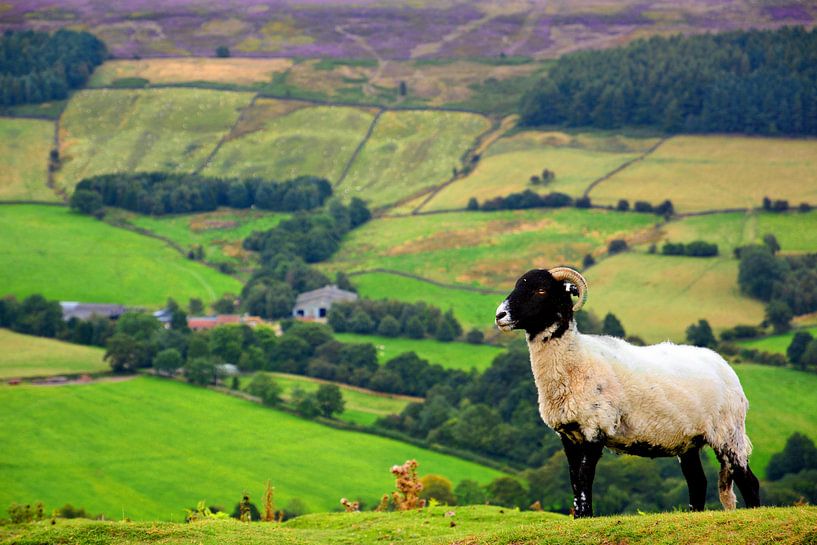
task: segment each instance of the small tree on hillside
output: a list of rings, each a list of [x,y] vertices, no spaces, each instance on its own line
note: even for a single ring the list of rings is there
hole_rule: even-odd
[[[443,476],[432,474],[421,477],[420,481],[423,487],[418,497],[427,501],[433,499],[442,504],[449,505],[456,505],[457,501],[452,489],[452,482]]]
[[[215,364],[210,360],[206,358],[195,358],[188,361],[184,368],[186,380],[191,383],[201,386],[206,386],[215,383],[217,378],[217,369]]]
[[[781,300],[775,299],[770,302],[766,308],[766,320],[773,326],[775,333],[782,333],[788,331],[790,328],[790,323],[793,317],[793,312],[787,303]]]
[[[229,49],[226,45],[221,45],[216,48],[215,53],[218,58],[227,58],[231,56],[231,53]]]
[[[794,433],[788,439],[784,448],[781,452],[774,454],[771,458],[767,467],[767,477],[772,481],[777,480],[789,473],[797,473],[806,469],[817,469],[817,448],[812,440],[801,433]]]
[[[182,366],[183,360],[179,351],[173,348],[169,348],[162,351],[157,354],[153,361],[153,368],[160,374],[171,376]]]
[[[617,317],[613,313],[608,313],[603,320],[602,330],[602,334],[622,338],[626,336],[623,326]]]
[[[264,405],[275,406],[279,404],[281,400],[280,396],[281,390],[277,383],[266,373],[257,373],[250,382],[247,387],[247,392],[251,395],[259,397]]]
[[[805,366],[801,364],[801,360],[808,346],[813,341],[813,337],[808,331],[797,331],[794,335],[790,344],[787,349],[787,357],[792,364],[799,365],[804,370]]]
[[[345,406],[345,402],[340,389],[337,385],[331,384],[322,384],[318,389],[316,393],[316,399],[322,415],[327,418],[332,418],[335,413],[343,413]]]
[[[707,320],[701,319],[697,324],[693,324],[688,327],[686,331],[686,335],[687,341],[695,346],[712,348],[717,345],[717,341],[712,330],[710,325]]]
[[[103,204],[102,197],[98,192],[90,190],[78,190],[73,193],[70,202],[71,209],[84,214],[92,215],[102,208]]]
[[[386,315],[380,322],[378,326],[377,333],[380,335],[387,337],[397,337],[400,332],[400,325],[397,319],[390,315]]]
[[[817,339],[810,341],[800,359],[800,364],[803,369],[809,366],[817,366]]]

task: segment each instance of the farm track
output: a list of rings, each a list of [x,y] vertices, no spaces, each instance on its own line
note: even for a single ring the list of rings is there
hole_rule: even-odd
[[[660,138],[659,141],[639,156],[622,164],[615,169],[601,177],[593,181],[585,190],[582,197],[589,197],[590,192],[598,185],[624,170],[635,163],[639,162],[650,155],[658,149],[658,148],[671,137]]]
[[[351,155],[339,177],[335,183],[335,187],[339,187],[345,179],[353,164],[368,141],[372,135],[375,128],[380,118],[385,110],[381,108],[374,117],[368,128],[366,133],[357,146]]]
[[[370,269],[363,269],[347,273],[350,276],[354,276],[373,273],[389,274],[427,283],[439,287],[447,289],[452,289],[488,295],[505,295],[506,291],[493,290],[489,289],[463,285],[448,284],[410,273],[391,269],[379,268],[372,268]]]
[[[194,174],[200,174],[202,170],[208,166],[225,142],[231,137],[235,130],[245,118],[246,113],[252,109],[255,105],[259,96],[257,93],[243,109],[231,127],[224,134],[198,167],[194,170]]]

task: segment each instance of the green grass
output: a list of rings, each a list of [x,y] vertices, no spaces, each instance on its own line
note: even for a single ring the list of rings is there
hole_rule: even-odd
[[[233,397],[173,381],[143,377],[124,382],[55,387],[20,386],[0,388],[0,444],[0,464],[4,469],[4,485],[0,491],[0,505],[40,500],[52,508],[67,502],[115,518],[126,516],[136,520],[181,520],[184,509],[205,498],[209,505],[220,505],[232,509],[245,489],[259,506],[265,481],[271,478],[279,507],[298,496],[311,511],[336,509],[341,497],[364,498],[373,505],[381,495],[395,487],[389,467],[415,457],[420,463],[420,474],[441,473],[456,482],[468,477],[484,483],[500,475],[497,471],[453,457],[372,435],[338,430]]]
[[[349,343],[370,343],[376,345],[379,361],[384,362],[406,352],[414,352],[420,357],[449,369],[459,369],[467,371],[473,369],[482,371],[490,366],[493,359],[504,351],[500,348],[488,345],[478,345],[461,342],[442,342],[430,339],[423,339],[391,338],[374,335],[362,335],[346,333],[334,335],[339,341]]]
[[[242,122],[204,170],[204,174],[220,176],[259,177],[282,180],[304,175],[314,175],[337,181],[356,148],[365,135],[374,117],[373,112],[355,108],[330,106],[298,107],[293,110],[292,102],[287,102],[263,99],[259,101],[246,113]]]
[[[628,238],[638,231],[651,228],[656,221],[655,216],[643,214],[625,214],[595,210],[569,209],[488,212],[462,212],[376,219],[355,230],[345,238],[341,249],[326,267],[350,271],[380,268],[398,270],[450,284],[475,285],[497,290],[510,289],[519,275],[534,267],[546,268],[562,264],[580,265],[585,254],[604,254],[610,238]]]
[[[793,212],[784,214],[760,212],[715,214],[689,217],[667,224],[663,229],[663,239],[675,242],[688,242],[701,239],[718,244],[721,255],[730,256],[735,247],[753,243],[760,244],[764,235],[774,234],[781,246],[783,253],[804,253],[817,251],[817,210],[806,213]]]
[[[26,525],[0,527],[0,538],[5,543],[28,545],[44,543],[71,543],[79,545],[116,545],[140,543],[223,545],[281,544],[328,545],[353,544],[366,545],[394,544],[409,545],[531,545],[536,544],[573,545],[622,544],[637,545],[699,544],[742,545],[749,543],[811,544],[817,535],[817,507],[742,509],[730,512],[719,511],[602,517],[578,520],[552,513],[522,512],[489,506],[437,507],[410,512],[314,514],[296,518],[281,525],[261,523],[246,524],[233,520],[190,524],[106,522],[82,520],[59,520],[53,527],[48,521]]]
[[[126,90],[89,90],[78,92],[70,101],[61,119],[60,128],[60,142],[63,165],[58,174],[58,180],[67,190],[83,178],[104,173],[143,171],[191,172],[201,165],[208,155],[237,120],[241,109],[249,104],[253,94],[179,88],[174,89]]]
[[[465,329],[476,328],[482,330],[493,326],[493,316],[498,305],[505,296],[496,294],[482,294],[465,290],[442,287],[421,281],[386,273],[367,273],[353,276],[352,281],[362,296],[372,299],[394,299],[407,302],[426,302],[437,306],[445,311],[450,309]]]
[[[794,336],[795,331],[782,334],[767,336],[762,338],[739,341],[737,344],[744,347],[774,353],[785,354]],[[811,334],[812,336],[817,337],[817,326],[803,330]]]
[[[56,100],[47,102],[28,104],[21,104],[0,108],[0,113],[13,117],[19,116],[22,117],[33,117],[45,119],[51,119],[55,120],[59,118],[69,100]]]
[[[787,199],[795,205],[803,201],[817,203],[817,140],[802,140],[729,136],[676,136],[662,144],[652,155],[624,170],[596,187],[590,194],[593,202],[600,204],[615,204],[619,199],[644,200],[655,203],[671,198],[677,211],[686,212],[718,209],[759,207],[764,196],[774,199]]]
[[[562,192],[578,198],[592,182],[637,156],[656,141],[653,139],[638,139],[592,133],[569,134],[558,132],[525,131],[498,140],[488,148],[474,172],[465,178],[443,188],[422,210],[439,210],[464,208],[471,197],[477,198],[480,203],[492,198],[530,189],[539,193]],[[531,175],[540,175],[545,168],[556,173],[556,179],[546,186],[530,184]]]
[[[53,145],[54,124],[50,121],[27,119],[0,118],[0,200],[34,200],[55,201],[59,200],[55,192],[47,186],[49,153]]]
[[[6,329],[0,329],[0,378],[25,377],[94,372],[109,370],[109,366],[103,361],[104,349],[73,344],[51,339],[19,334]]]
[[[344,412],[337,416],[341,420],[356,424],[367,426],[372,425],[378,418],[392,414],[399,414],[408,403],[409,398],[373,392],[337,383],[341,389],[345,404]],[[291,400],[292,391],[296,386],[307,392],[312,392],[317,390],[321,383],[320,381],[303,376],[278,373],[268,373],[282,389],[282,397],[286,403]],[[248,376],[242,378],[242,389],[252,379]]]
[[[461,168],[460,158],[475,141],[478,135],[491,128],[487,118],[474,114],[451,112],[413,111],[388,111],[381,116],[370,138],[355,160],[347,176],[342,183],[341,191],[368,201],[375,207],[389,204],[444,182],[451,177],[453,168]]]
[[[753,453],[750,460],[752,468],[760,478],[764,477],[767,464],[773,454],[782,450],[788,437],[795,432],[800,432],[817,441],[817,421],[814,417],[817,412],[817,397],[813,394],[817,389],[817,375],[796,370],[753,364],[737,364],[733,366],[740,379],[750,404],[747,420],[747,432],[753,443]]]
[[[638,335],[651,343],[665,340],[684,341],[687,326],[706,318],[716,331],[739,324],[759,323],[764,317],[763,304],[740,294],[737,284],[738,261],[733,259],[717,258],[697,258],[626,253],[601,261],[585,273],[589,283],[589,300],[586,308],[602,318],[608,311],[618,316],[628,334]]]
[[[131,224],[171,240],[183,248],[188,249],[200,245],[205,249],[205,261],[216,263],[226,262],[235,264],[247,262],[250,254],[242,248],[242,241],[254,231],[261,231],[273,228],[289,215],[286,214],[254,210],[221,209],[214,212],[207,212],[195,214],[158,217],[124,213],[119,216]]]
[[[170,297],[182,302],[195,297],[212,302],[226,292],[238,293],[242,287],[238,281],[200,264],[186,259],[163,242],[122,229],[116,228],[90,217],[77,214],[64,207],[28,205],[8,205],[0,210],[0,295],[11,294],[22,297],[38,292],[51,299],[91,302],[105,302],[154,307],[161,305]]]

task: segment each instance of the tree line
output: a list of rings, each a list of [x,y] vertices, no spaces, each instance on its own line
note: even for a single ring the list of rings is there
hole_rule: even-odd
[[[520,105],[521,122],[525,125],[561,124],[571,126],[592,126],[606,129],[627,126],[647,126],[670,132],[817,135],[817,30],[790,27],[770,31],[753,30],[691,36],[655,37],[636,41],[626,46],[602,51],[582,51],[560,57],[543,80],[524,96]]]
[[[450,309],[444,313],[438,308],[423,302],[409,303],[393,300],[374,300],[362,299],[358,301],[334,303],[328,313],[328,324],[338,333],[350,332],[361,334],[376,334],[388,337],[402,336],[420,340],[428,336],[444,342],[451,341],[463,335],[463,328]],[[471,334],[471,343],[476,341],[476,335]]]
[[[117,207],[144,214],[159,215],[211,211],[221,206],[243,209],[254,207],[266,210],[290,212],[309,210],[322,206],[332,194],[331,184],[325,179],[308,176],[303,176],[287,181],[279,181],[256,179],[229,179],[208,177],[190,173],[147,172],[143,173],[121,173],[101,175],[85,179],[78,183],[71,198],[71,208],[83,213],[94,214],[103,206]]]
[[[465,209],[472,211],[519,210],[537,208],[561,208],[565,207],[588,208],[593,207],[590,197],[586,196],[575,198],[560,192],[552,192],[545,194],[538,193],[530,189],[492,198],[481,203],[474,197],[470,198]],[[634,212],[645,213],[652,213],[665,217],[674,215],[674,206],[670,200],[665,200],[655,206],[647,201],[636,201],[633,208]],[[607,206],[608,209],[626,212],[630,210],[630,202],[623,199],[618,201],[617,206]]]
[[[107,58],[108,54],[105,44],[92,34],[61,29],[53,33],[26,30],[20,31],[6,30],[0,38],[0,105],[7,106],[65,99],[69,91],[84,85],[93,70]]]

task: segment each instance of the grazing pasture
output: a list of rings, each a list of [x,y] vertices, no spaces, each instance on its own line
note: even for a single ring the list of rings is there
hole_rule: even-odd
[[[605,254],[608,241],[614,238],[636,238],[649,231],[657,220],[654,215],[565,208],[486,212],[455,212],[373,220],[348,235],[339,251],[329,263],[329,268],[353,271],[380,268],[397,270],[442,282],[476,286],[498,290],[509,289],[518,276],[530,268],[544,268],[561,264],[580,266],[584,254]]]
[[[475,197],[481,203],[489,199],[530,189],[538,193],[561,192],[579,198],[591,183],[638,156],[658,141],[653,138],[631,138],[603,133],[581,133],[573,134],[549,131],[524,131],[498,140],[491,145],[481,159],[476,168],[470,175],[445,187],[421,209],[426,211],[465,208],[470,198]],[[540,176],[545,168],[557,174],[555,180],[547,185],[535,185],[530,182],[532,175]]]
[[[445,182],[452,176],[452,170],[462,168],[461,158],[474,143],[479,135],[490,128],[490,122],[483,116],[467,113],[431,111],[387,111],[381,115],[370,137],[352,164],[347,175],[340,184],[340,191],[351,196],[357,196],[368,201],[375,207],[385,206]]]
[[[407,302],[427,302],[441,307],[444,311],[451,309],[464,328],[476,328],[482,330],[493,327],[495,310],[504,296],[497,294],[483,294],[462,289],[442,287],[423,281],[386,273],[367,273],[352,276],[352,281],[362,296],[373,299],[394,299]],[[422,355],[417,347],[417,355]],[[414,346],[420,347],[419,343]]]
[[[242,286],[237,280],[198,263],[186,259],[164,242],[111,226],[88,216],[80,215],[62,207],[27,205],[7,205],[0,212],[0,295],[11,294],[22,297],[38,292],[51,299],[88,302],[115,303],[156,307],[165,303],[169,296],[183,302],[195,296],[209,303],[226,292],[239,293]]]
[[[49,153],[53,146],[54,125],[51,121],[28,119],[0,118],[0,200],[29,200],[58,201],[59,199],[55,192],[47,186]]]
[[[216,211],[185,215],[176,215],[157,217],[117,211],[117,217],[135,226],[171,240],[187,251],[201,245],[205,253],[205,261],[215,263],[245,264],[251,257],[251,253],[243,249],[242,241],[254,231],[261,231],[273,228],[284,219],[288,217],[288,214],[257,210],[220,209]]]
[[[791,343],[795,333],[794,331],[781,334],[768,336],[760,338],[744,340],[737,342],[740,346],[772,353],[786,354],[787,349]],[[804,330],[811,334],[813,337],[817,337],[817,327],[811,327]]]
[[[809,253],[817,250],[817,210],[805,213],[795,212],[784,213],[752,212],[746,213],[740,212],[687,217],[667,224],[662,227],[662,238],[674,242],[690,242],[694,240],[704,240],[718,244],[721,255],[731,256],[734,248],[749,244],[760,244],[765,235],[772,234],[776,237],[781,247],[781,253],[788,254]]]
[[[602,261],[585,272],[590,286],[588,309],[601,318],[609,311],[618,316],[628,334],[640,336],[649,343],[667,340],[684,341],[686,328],[700,319],[707,319],[715,331],[739,324],[759,323],[765,317],[762,302],[741,295],[737,284],[738,260],[722,258],[701,258],[625,253]]]
[[[356,148],[364,138],[374,118],[374,111],[348,107],[328,106],[306,106],[304,103],[259,99],[245,114],[204,170],[202,174],[229,177],[263,177],[268,179],[287,180],[303,175],[324,177],[334,182],[338,180]]]
[[[250,104],[253,94],[189,89],[110,90],[81,90],[69,102],[60,122],[60,152],[63,164],[58,174],[59,183],[69,190],[83,178],[99,174],[119,172],[150,171],[192,172],[200,166],[239,117],[240,110]]]
[[[0,388],[0,442],[16,448],[0,450],[0,461],[8,477],[0,493],[0,504],[41,500],[51,508],[68,502],[116,520],[123,516],[136,520],[183,520],[185,508],[193,507],[200,500],[232,510],[245,489],[259,506],[265,481],[269,478],[275,487],[275,500],[280,509],[297,496],[310,511],[335,510],[341,497],[363,498],[373,506],[383,493],[394,489],[394,479],[388,469],[393,465],[415,457],[420,463],[420,473],[441,473],[456,483],[467,477],[484,483],[502,474],[498,471],[408,444],[363,433],[341,431],[230,396],[168,380],[142,377],[123,382],[54,387],[17,386]]]
[[[6,329],[0,329],[0,378],[23,377],[35,377],[51,375],[85,373],[109,370],[108,364],[103,361],[104,349],[73,344],[51,339],[20,334]]]
[[[366,426],[373,424],[378,418],[392,414],[399,414],[412,398],[379,393],[337,383],[341,390],[345,404],[344,412],[335,416],[341,420]],[[322,381],[303,376],[280,373],[268,373],[281,388],[282,399],[286,402],[291,401],[293,390],[297,388],[309,393],[317,390]],[[242,381],[242,387],[249,383],[251,377],[244,377]]]
[[[202,522],[196,524],[62,520],[55,526],[44,524],[0,527],[0,535],[15,543],[36,543],[55,542],[123,544],[156,541],[169,545],[196,543],[204,545],[243,544],[281,545],[295,543],[307,545],[380,545],[386,536],[390,543],[403,543],[412,545],[454,543],[509,545],[541,543],[564,545],[599,543],[625,543],[633,545],[647,545],[677,543],[717,543],[723,545],[743,545],[747,543],[810,543],[817,520],[817,508],[809,506],[786,508],[765,508],[733,511],[681,512],[600,517],[577,522],[562,514],[512,510],[495,506],[437,506],[420,510],[400,512],[327,513],[298,517],[282,524],[246,524],[234,520]]]
[[[690,212],[731,208],[749,208],[760,207],[764,195],[773,199],[788,199],[793,206],[805,201],[817,205],[817,140],[807,139],[762,138],[737,136],[676,136],[666,141],[651,155],[627,168],[597,186],[591,191],[590,196],[595,203],[615,205],[619,199],[642,200],[657,203],[670,198],[678,212]]]
[[[146,80],[151,84],[158,84],[204,82],[245,85],[269,82],[275,74],[283,72],[292,67],[293,61],[289,59],[279,58],[260,59],[240,58],[229,58],[184,57],[180,58],[161,58],[109,60],[95,70],[89,81],[89,87],[104,87],[115,85],[119,79],[138,78]]]
[[[375,335],[363,335],[348,333],[334,334],[339,341],[349,343],[371,343],[377,348],[379,361],[384,362],[406,352],[414,352],[420,357],[448,369],[459,369],[467,371],[474,369],[481,372],[490,366],[494,358],[502,353],[502,349],[495,346],[470,344],[462,342],[442,342],[430,339],[391,338]],[[478,329],[484,329],[491,321],[490,313],[481,317],[483,323]],[[429,299],[430,304],[440,304],[440,301]]]

